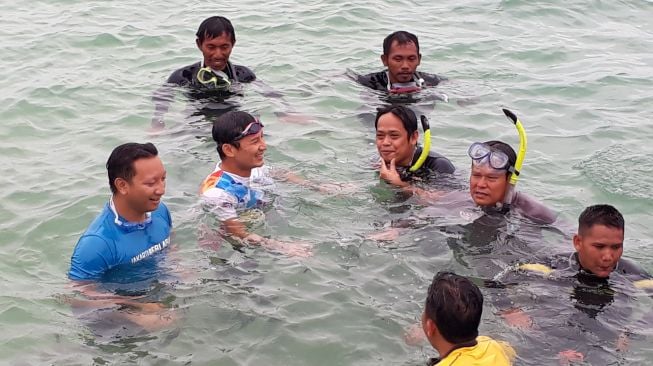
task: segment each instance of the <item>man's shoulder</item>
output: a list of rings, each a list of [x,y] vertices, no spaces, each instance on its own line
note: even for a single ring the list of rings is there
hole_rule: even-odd
[[[103,208],[101,212],[97,215],[89,225],[83,234],[82,237],[88,236],[91,237],[95,236],[104,238],[111,239],[114,233],[114,217],[113,213],[109,207],[108,202]]]
[[[557,218],[557,214],[552,210],[537,200],[522,192],[515,192],[512,204],[514,208],[518,210],[525,216],[539,224],[553,224]]]
[[[249,68],[245,66],[241,65],[233,65],[234,71],[236,74],[237,78],[239,82],[247,83],[252,82],[256,80],[256,76],[254,72]]]
[[[453,174],[455,171],[455,167],[450,160],[441,154],[433,151],[430,151],[425,162],[425,166],[431,170],[438,173],[445,174]]]
[[[202,197],[212,200],[221,200],[233,198],[237,198],[233,188],[233,186],[242,185],[237,179],[229,173],[221,169],[217,169],[206,177],[200,187],[200,193]]]
[[[360,74],[356,76],[356,81],[363,86],[377,90],[383,91],[387,91],[387,75],[385,71],[378,71],[380,72],[375,72],[363,75]]]
[[[639,264],[633,260],[627,258],[621,257],[618,263],[617,271],[622,274],[631,277],[634,279],[648,279],[652,276]]]
[[[166,82],[170,84],[175,84],[181,86],[189,85],[192,81],[194,76],[200,68],[201,62],[197,62],[190,65],[185,66],[174,71],[170,76]]]
[[[172,225],[172,221],[170,212],[167,206],[167,205],[160,201],[159,205],[156,210],[151,213],[154,218],[159,217],[163,219],[166,223],[168,227]]]
[[[444,77],[436,74],[422,72],[418,72],[418,76],[423,79],[427,87],[437,86],[440,83],[445,80],[448,80]]]

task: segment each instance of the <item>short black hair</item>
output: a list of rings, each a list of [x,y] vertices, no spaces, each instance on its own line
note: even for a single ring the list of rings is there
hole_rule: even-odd
[[[623,216],[615,207],[607,204],[597,204],[585,208],[579,217],[578,222],[579,226],[578,227],[579,233],[584,232],[595,225],[602,225],[608,227],[619,229],[624,231],[625,223]]]
[[[257,120],[253,116],[248,113],[241,111],[230,111],[214,119],[212,130],[212,136],[217,145],[217,150],[221,159],[224,159],[225,155],[222,149],[222,145],[226,144],[230,144],[238,148],[240,147],[239,142],[234,141],[244,130],[247,126],[247,125]]]
[[[408,134],[408,140],[412,135],[418,128],[417,118],[413,110],[405,106],[401,105],[390,105],[378,109],[375,121],[375,131],[378,126],[378,122],[381,116],[390,112],[401,120],[404,127]]]
[[[483,297],[478,287],[468,279],[450,272],[438,272],[429,287],[425,307],[425,315],[435,323],[440,333],[449,343],[458,344],[475,340],[477,336],[483,308]]]
[[[420,51],[419,42],[417,36],[409,32],[405,31],[397,31],[392,33],[385,38],[383,42],[383,55],[389,55],[392,44],[395,40],[400,45],[410,43],[414,43],[416,47],[419,56]]]
[[[517,155],[514,149],[508,144],[501,141],[495,140],[491,140],[483,143],[488,146],[493,150],[500,151],[504,153],[508,156],[508,163],[509,167],[514,167],[517,159]],[[510,175],[513,173],[509,170],[505,175]]]
[[[130,181],[136,174],[133,163],[137,160],[144,158],[150,158],[158,156],[158,151],[152,143],[135,143],[126,143],[114,148],[107,161],[106,166],[108,173],[109,184],[111,190],[114,195],[117,191],[115,184],[115,179],[120,178]]]
[[[221,36],[224,33],[230,35],[232,46],[236,41],[235,32],[232,24],[227,18],[220,16],[213,16],[204,20],[200,25],[197,31],[196,36],[200,45],[204,40],[206,38],[213,38]]]

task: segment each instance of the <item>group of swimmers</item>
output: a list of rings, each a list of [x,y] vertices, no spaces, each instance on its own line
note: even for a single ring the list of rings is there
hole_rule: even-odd
[[[173,255],[171,241],[172,219],[167,207],[161,201],[166,185],[166,171],[154,144],[127,143],[114,148],[106,164],[112,197],[80,238],[73,252],[68,275],[84,298],[75,305],[94,308],[107,307],[130,308],[123,314],[126,319],[148,330],[154,330],[170,325],[176,318],[174,311],[159,303],[143,301],[137,297],[106,292],[99,284],[138,281],[155,272],[163,254]],[[473,220],[484,215],[519,215],[539,225],[550,225],[556,222],[556,214],[544,205],[514,188],[523,158],[523,150],[518,155],[509,144],[496,140],[474,143],[468,149],[471,165],[469,193],[435,188],[438,180],[454,173],[455,168],[449,159],[430,150],[430,129],[428,120],[405,105],[391,104],[378,110],[374,123],[380,178],[399,192],[435,205],[454,196],[464,196],[473,209],[460,215]],[[212,132],[220,162],[200,185],[201,204],[219,221],[224,235],[246,245],[258,245],[271,251],[291,256],[306,257],[313,255],[311,245],[267,238],[252,232],[240,218],[242,212],[265,205],[275,178],[324,191],[338,189],[317,184],[288,172],[270,170],[263,164],[266,147],[263,121],[243,111],[228,111],[213,120]],[[428,291],[420,330],[441,356],[430,364],[445,365],[510,365],[515,356],[514,350],[506,344],[478,334],[484,298],[477,286],[467,278],[452,273],[442,272],[436,275]],[[564,273],[567,277],[590,278],[603,284],[613,275],[626,276],[637,289],[653,288],[651,277],[633,263],[622,258],[625,220],[613,206],[595,205],[585,209],[579,219],[578,231],[573,237],[574,252],[543,258],[547,263],[524,257],[510,269],[514,272],[550,276],[554,273]],[[241,84],[255,82],[257,76],[247,67],[232,64],[229,60],[236,38],[232,24],[226,18],[217,16],[202,21],[197,33],[197,46],[204,56],[202,61],[175,71],[168,80],[169,84],[184,87],[188,92],[225,98],[238,93]],[[417,36],[400,30],[384,39],[382,60],[386,71],[356,77],[365,86],[394,95],[409,95],[437,85],[444,79],[436,75],[416,72],[421,59]],[[170,100],[170,89],[161,89],[154,95],[156,105],[152,128],[164,128],[163,117]],[[500,306],[500,314],[509,323],[518,326],[534,322],[518,305]],[[376,240],[395,240],[402,228],[395,227],[388,231],[371,235]],[[582,354],[569,349],[560,351],[561,359],[568,362],[582,358]],[[420,125],[425,134],[423,146],[418,143]],[[518,127],[520,122],[511,112],[505,112]],[[493,279],[498,282],[507,275],[508,271]]]

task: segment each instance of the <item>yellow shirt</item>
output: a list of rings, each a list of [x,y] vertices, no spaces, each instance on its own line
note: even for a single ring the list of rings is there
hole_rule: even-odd
[[[508,343],[494,340],[485,336],[478,336],[476,345],[471,347],[464,347],[456,349],[449,353],[446,357],[436,364],[438,366],[511,366],[516,354],[514,350]]]

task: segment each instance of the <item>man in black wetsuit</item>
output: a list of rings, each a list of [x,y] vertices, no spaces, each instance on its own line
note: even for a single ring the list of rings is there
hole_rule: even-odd
[[[418,123],[415,113],[407,107],[399,105],[392,105],[378,110],[375,122],[376,136],[376,144],[381,160],[380,177],[392,185],[405,188],[410,186],[410,181],[417,179],[426,180],[442,174],[451,174],[456,170],[449,159],[431,150],[421,166],[415,166],[422,152],[422,147],[418,146]],[[410,171],[414,165],[417,169]]]
[[[159,129],[164,127],[163,116],[167,111],[174,96],[174,91],[171,87],[177,86],[187,88],[191,95],[198,98],[211,98],[222,100],[240,92],[239,83],[250,83],[256,80],[256,76],[249,68],[231,63],[229,59],[236,42],[235,32],[233,26],[229,20],[221,16],[214,16],[206,19],[201,23],[196,34],[196,45],[203,55],[203,60],[176,70],[170,75],[165,86],[155,92],[153,99],[155,103],[155,112],[152,121],[152,128]]]
[[[415,93],[424,88],[437,86],[441,82],[446,79],[437,75],[419,72],[417,70],[421,60],[418,37],[414,34],[404,31],[398,31],[389,35],[384,39],[383,46],[383,53],[380,58],[387,70],[365,75],[356,75],[355,77],[357,82],[369,88],[376,90],[398,95]]]
[[[649,296],[653,283],[650,275],[634,262],[623,258],[624,220],[620,212],[612,206],[603,204],[587,207],[579,217],[578,233],[572,238],[575,252],[557,254],[539,261],[515,265],[513,271],[507,271],[496,278],[502,283],[507,284],[510,291],[509,298],[503,293],[497,296],[500,300],[495,302],[501,316],[510,324],[519,328],[535,328],[546,334],[547,340],[557,340],[558,356],[564,365],[574,361],[595,360],[592,364],[608,364],[604,357],[614,357],[604,352],[598,352],[603,348],[625,351],[627,344],[627,339],[638,331],[630,328],[634,311],[642,305],[634,304],[633,298],[641,300],[636,294],[640,291]],[[600,341],[616,341],[614,345],[595,344]],[[578,336],[586,333],[587,342]],[[545,280],[537,280],[537,276],[543,276]],[[644,316],[642,323],[650,323]]]

